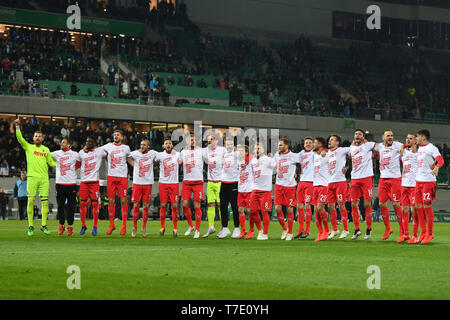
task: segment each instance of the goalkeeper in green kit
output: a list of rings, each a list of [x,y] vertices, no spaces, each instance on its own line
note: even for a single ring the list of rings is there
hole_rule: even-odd
[[[27,205],[27,211],[29,227],[28,232],[28,236],[32,236],[34,233],[33,219],[34,213],[34,204],[37,191],[39,194],[41,201],[42,225],[40,229],[42,231],[47,235],[51,234],[47,227],[48,206],[49,186],[48,166],[56,167],[56,165],[48,148],[42,145],[43,140],[44,140],[42,132],[38,131],[34,132],[33,140],[34,144],[29,144],[23,137],[20,128],[20,120],[16,119],[14,123],[16,127],[16,134],[18,141],[26,153],[27,169],[27,176],[28,180],[27,187],[28,200]]]

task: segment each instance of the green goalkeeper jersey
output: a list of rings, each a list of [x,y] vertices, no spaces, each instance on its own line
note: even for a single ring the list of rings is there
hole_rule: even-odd
[[[30,144],[24,139],[20,130],[16,128],[16,135],[19,142],[26,153],[27,167],[27,177],[48,178],[48,166],[56,167],[56,163],[53,159],[49,149],[42,145],[38,147],[34,144]]]

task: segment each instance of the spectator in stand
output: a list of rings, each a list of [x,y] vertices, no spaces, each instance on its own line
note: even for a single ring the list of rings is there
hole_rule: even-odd
[[[71,86],[71,90],[70,95],[74,95],[74,96],[78,95],[78,93],[80,90],[77,86],[75,82],[73,82]]]
[[[26,209],[27,205],[27,176],[25,171],[22,171],[20,175],[20,179],[16,182],[14,189],[14,198],[18,201],[19,217],[20,220],[24,220],[25,218]]]
[[[100,90],[99,88],[99,93],[100,97],[102,97],[107,98],[107,94],[108,92],[106,88],[105,88],[103,84],[102,83]]]
[[[109,81],[109,85],[114,85],[115,83],[115,76],[118,70],[114,63],[113,63],[109,65],[108,68]]]
[[[5,193],[4,188],[0,188],[0,215],[2,216],[3,220],[5,220],[7,219],[6,214],[6,207],[8,203],[8,197]]]
[[[159,76],[157,75],[151,79],[149,85],[149,87],[152,92],[159,87]]]
[[[9,176],[9,164],[7,160],[8,159],[4,159],[0,166],[0,175],[5,177]]]

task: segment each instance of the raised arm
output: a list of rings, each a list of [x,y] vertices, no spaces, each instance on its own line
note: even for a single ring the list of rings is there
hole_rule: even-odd
[[[14,122],[16,129],[16,136],[18,141],[22,147],[25,151],[29,148],[30,144],[23,138],[20,128],[20,119],[15,119]]]

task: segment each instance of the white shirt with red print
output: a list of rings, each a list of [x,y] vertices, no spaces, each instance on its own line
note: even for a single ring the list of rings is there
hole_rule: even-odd
[[[302,150],[298,155],[300,159],[299,159],[301,166],[301,170],[300,181],[311,182],[313,182],[314,168],[313,159],[313,155],[314,153],[311,149],[310,151]]]
[[[342,171],[346,164],[347,158],[348,153],[350,149],[349,147],[339,147],[333,150],[329,149],[328,152],[328,163],[329,179],[329,183],[334,183],[339,182],[346,181],[345,175]]]
[[[365,142],[358,146],[356,145],[352,145],[349,150],[350,155],[352,160],[352,166],[351,179],[361,179],[374,176],[373,169],[372,154],[372,150],[375,148],[376,144],[375,142]]]
[[[56,161],[56,184],[70,185],[74,185],[77,183],[76,164],[79,159],[78,153],[69,149],[67,150],[61,150],[55,151],[51,153],[53,157]]]
[[[411,148],[405,148],[403,151],[403,155],[401,159],[403,165],[402,176],[402,186],[407,187],[416,187],[416,178],[418,167],[418,152],[413,152]]]
[[[238,182],[239,178],[240,157],[240,153],[237,151],[232,150],[230,152],[226,150],[223,156],[223,167],[222,182],[232,183],[237,182]]]
[[[169,154],[165,151],[161,152],[158,152],[154,161],[158,161],[160,164],[160,169],[159,182],[167,184],[177,184],[179,181],[179,163],[180,153],[176,152]]]
[[[81,163],[80,172],[81,182],[94,182],[99,181],[99,171],[103,158],[105,158],[107,154],[102,148],[96,148],[87,151],[81,150],[78,155],[79,155],[79,160]]]
[[[423,182],[436,182],[436,177],[432,173],[431,165],[435,165],[436,160],[438,162],[437,166],[441,168],[444,162],[442,157],[437,147],[430,143],[419,146],[418,153],[418,169],[416,177],[416,181]]]
[[[296,168],[296,164],[300,162],[299,154],[289,151],[285,153],[277,153],[274,157],[276,164],[277,171],[276,180],[276,184],[280,186],[289,187],[295,187],[297,184],[295,178]]]
[[[244,168],[243,169],[240,165],[239,168],[239,175],[238,192],[241,193],[245,193],[252,192],[253,190],[253,179],[254,181],[252,168],[250,163],[252,158],[251,154],[247,159],[247,161],[242,160],[241,164],[242,163],[246,164]]]
[[[140,185],[150,185],[154,184],[154,178],[153,163],[156,157],[157,152],[153,150],[149,150],[145,154],[138,150],[134,150],[136,151],[131,152],[131,156],[134,160],[133,179],[133,184]]]
[[[101,148],[107,152],[108,166],[108,177],[117,177],[126,178],[128,175],[127,158],[131,155],[130,149],[128,145],[120,144],[119,145],[112,143],[108,143]]]
[[[328,179],[329,175],[328,170],[328,153],[324,156],[323,157],[320,153],[318,154],[317,152],[313,152],[313,162],[314,166],[313,175],[313,185],[314,187],[319,186],[328,186]]]
[[[203,154],[204,152],[202,148],[197,147],[192,150],[190,149],[185,149],[181,151],[180,155],[180,159],[182,163],[183,167],[183,181],[203,181],[203,169],[204,165]]]
[[[395,140],[391,146],[386,146],[384,143],[378,144],[375,146],[374,150],[378,152],[379,154],[380,174],[380,178],[386,179],[391,178],[401,178],[400,161],[400,150],[404,144],[396,141]]]
[[[272,191],[272,182],[273,170],[277,164],[274,159],[265,155],[264,155],[258,159],[255,155],[250,163],[252,169],[253,177],[253,190],[262,191]]]
[[[208,181],[218,182],[222,181],[223,167],[223,156],[227,150],[221,146],[217,146],[213,148],[208,147],[204,148],[204,159],[208,166],[208,172],[207,177]]]

